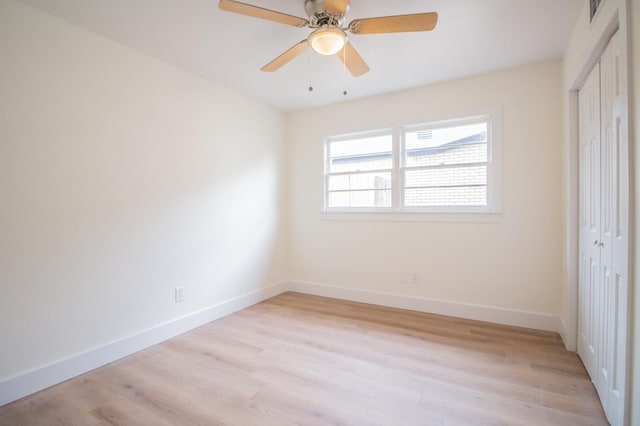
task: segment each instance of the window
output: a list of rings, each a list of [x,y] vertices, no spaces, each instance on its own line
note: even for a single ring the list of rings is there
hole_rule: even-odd
[[[328,137],[325,143],[325,212],[447,212],[499,212],[499,173],[497,125],[498,114],[492,114],[418,125],[394,128],[386,130]]]
[[[330,208],[392,208],[393,141],[392,135],[388,132],[379,134],[366,134],[343,138],[332,138],[326,146],[328,160],[326,178],[326,206]]]
[[[455,207],[470,206],[487,207],[488,129],[488,120],[483,119],[465,123],[437,125],[402,131],[403,141],[403,207]]]

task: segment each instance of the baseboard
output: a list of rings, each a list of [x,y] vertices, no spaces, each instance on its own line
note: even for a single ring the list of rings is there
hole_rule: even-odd
[[[41,390],[72,378],[171,338],[270,298],[288,290],[288,283],[283,282],[218,303],[212,306],[139,332],[125,338],[115,341],[48,365],[10,378],[0,382],[0,406],[4,405]]]
[[[292,281],[285,287],[290,291],[378,305],[463,318],[535,329],[556,332],[560,331],[559,318],[551,315],[489,306],[459,303],[397,294],[342,287],[317,283],[298,281]]]
[[[418,297],[299,281],[291,281],[276,284],[235,298],[224,301],[204,309],[164,323],[124,338],[0,382],[0,406],[4,405],[107,364],[161,342],[243,309],[287,291],[291,291],[352,301],[490,322],[557,332],[563,331],[560,318],[549,315],[487,306],[459,303]]]
[[[566,335],[566,323],[565,318],[561,316],[561,317],[558,318],[558,332],[560,335],[564,345],[568,350]]]

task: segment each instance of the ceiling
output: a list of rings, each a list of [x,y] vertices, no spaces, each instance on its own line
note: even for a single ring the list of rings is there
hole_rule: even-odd
[[[86,29],[192,72],[202,77],[285,111],[295,110],[405,89],[540,61],[561,57],[575,20],[585,0],[352,0],[346,22],[360,18],[436,11],[439,15],[438,25],[433,32],[365,35],[350,35],[351,42],[371,68],[370,72],[356,79],[346,72],[339,58],[304,53],[274,73],[261,73],[260,68],[290,47],[307,37],[309,30],[221,11],[214,0],[19,0],[24,3]],[[251,4],[306,18],[303,0],[242,0]],[[314,91],[308,90],[311,81]]]

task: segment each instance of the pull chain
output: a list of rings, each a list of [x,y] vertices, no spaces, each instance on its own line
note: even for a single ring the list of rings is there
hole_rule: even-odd
[[[312,49],[308,49],[309,51],[309,62],[308,60],[309,67],[309,71],[308,75],[309,81],[309,85],[308,89],[310,93],[311,92],[313,91],[312,80],[312,68],[313,70],[312,63]]]
[[[347,94],[346,84],[347,80],[347,76],[346,59],[346,43],[343,49],[343,95],[346,96]]]

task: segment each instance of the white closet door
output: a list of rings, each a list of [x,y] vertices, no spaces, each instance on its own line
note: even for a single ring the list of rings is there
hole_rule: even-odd
[[[598,334],[599,346],[597,376],[592,376],[608,418],[612,424],[619,424],[623,418],[627,329],[628,233],[628,213],[629,209],[628,184],[628,148],[626,128],[626,80],[622,73],[626,66],[624,53],[620,48],[619,34],[615,34],[601,59],[601,136],[602,144],[601,175],[602,182],[601,199],[601,284],[597,295],[601,309]]]
[[[592,71],[579,94],[579,130],[580,134],[579,159],[579,196],[580,200],[579,217],[580,230],[579,235],[579,293],[578,352],[585,366],[591,377],[595,377],[597,367],[596,352],[596,336],[598,312],[597,300],[596,295],[600,272],[600,216],[601,212],[600,203],[600,154],[601,150],[600,131],[600,76],[598,64]]]
[[[595,386],[608,419],[612,425],[622,425],[625,420],[625,411],[628,307],[629,201],[629,165],[626,86],[626,56],[618,34],[616,34],[579,93],[580,168],[579,191],[580,200],[579,265],[579,315],[578,352]]]

